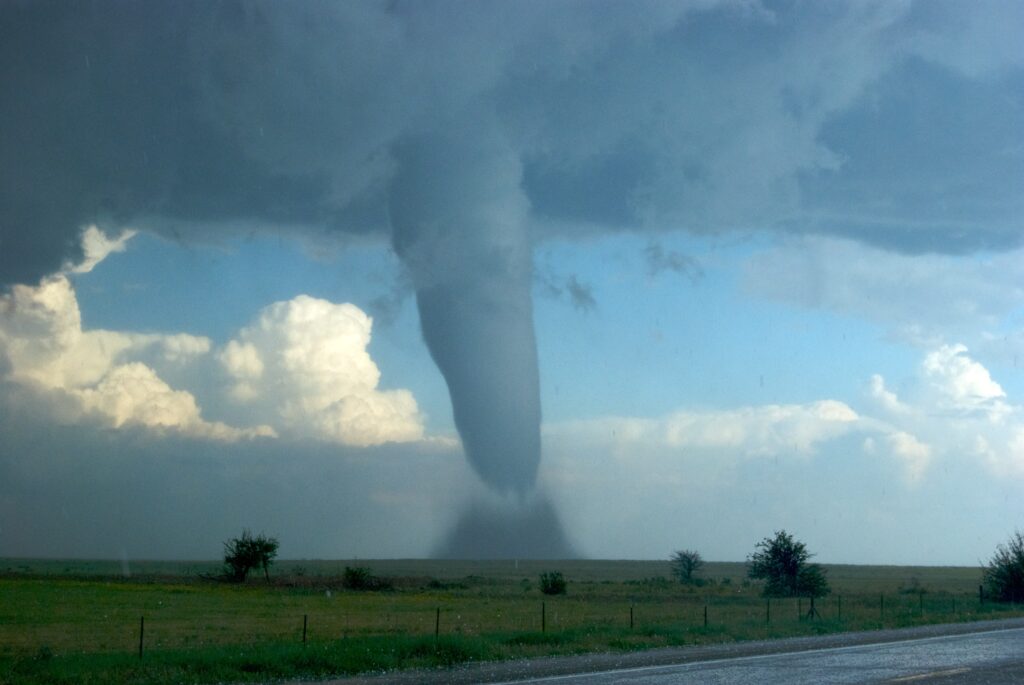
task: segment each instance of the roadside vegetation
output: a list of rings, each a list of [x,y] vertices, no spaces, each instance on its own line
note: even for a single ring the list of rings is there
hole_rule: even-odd
[[[807,550],[806,545],[784,531],[777,531],[773,537],[766,538],[757,544],[756,551],[748,558],[748,577],[754,580],[763,581],[762,595],[769,598],[797,597],[818,598],[829,594],[831,590],[826,578],[826,573],[820,565],[808,562],[813,555]]]
[[[703,584],[703,580],[697,575],[704,564],[703,557],[695,550],[686,549],[677,551],[672,554],[670,558],[671,569],[672,573],[680,583],[687,584]]]
[[[1018,530],[1009,539],[1005,544],[998,545],[984,572],[984,580],[991,598],[997,601],[1015,603],[1024,601],[1024,533]]]
[[[435,561],[277,562],[268,582],[263,573],[240,584],[204,580],[217,564],[155,562],[135,565],[129,578],[119,563],[0,561],[0,683],[15,685],[51,683],[179,683],[249,682],[417,667],[442,667],[471,661],[723,642],[1024,615],[1024,606],[978,600],[982,569],[845,566],[825,566],[833,593],[817,602],[818,618],[807,618],[807,598],[764,598],[762,583],[749,580],[747,564],[705,562],[700,571],[702,585],[679,583],[668,561],[456,562]],[[555,568],[567,586],[567,594],[544,595],[537,578]],[[376,579],[363,589],[353,589],[349,569],[361,569],[354,575]],[[143,656],[138,654],[141,617],[145,617]]]
[[[230,539],[224,543],[224,577],[234,582],[245,582],[250,572],[257,569],[262,569],[267,582],[269,582],[269,568],[276,557],[279,544],[275,538],[260,534],[255,536],[248,530],[244,530],[240,537]]]

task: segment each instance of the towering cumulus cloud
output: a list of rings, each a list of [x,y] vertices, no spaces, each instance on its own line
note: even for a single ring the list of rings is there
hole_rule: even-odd
[[[485,482],[496,489],[523,494],[533,487],[540,455],[540,415],[537,359],[531,305],[531,251],[526,229],[528,203],[519,188],[521,171],[518,158],[497,136],[473,135],[471,125],[463,136],[437,135],[420,137],[401,144],[396,152],[400,170],[393,183],[390,206],[394,248],[411,270],[416,289],[423,336],[448,385],[456,424],[471,464]]]

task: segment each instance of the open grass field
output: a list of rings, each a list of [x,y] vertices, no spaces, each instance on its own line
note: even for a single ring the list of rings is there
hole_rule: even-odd
[[[201,577],[219,571],[219,564],[199,562],[133,562],[129,569],[120,562],[0,559],[0,683],[87,683],[91,682],[198,683],[318,676],[406,667],[448,665],[465,661],[753,639],[1022,615],[1018,607],[979,602],[980,568],[939,567],[825,566],[834,594],[817,602],[818,618],[808,619],[808,600],[764,600],[757,586],[746,583],[743,563],[708,563],[701,574],[707,582],[698,588],[670,581],[667,561],[446,561],[428,560],[288,561],[275,564],[271,584],[258,577],[243,585],[224,584]],[[375,592],[345,590],[340,577],[346,565],[370,567],[375,575],[394,579],[394,589]],[[540,571],[560,570],[569,582],[566,596],[545,597],[537,586]],[[143,657],[139,658],[140,617],[145,617]]]

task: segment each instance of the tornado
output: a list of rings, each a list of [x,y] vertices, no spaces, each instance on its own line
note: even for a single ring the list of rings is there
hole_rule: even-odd
[[[410,272],[414,285],[423,338],[448,387],[454,418],[469,464],[492,491],[524,497],[535,485],[541,452],[539,378],[531,296],[532,258],[526,218],[530,207],[521,189],[521,164],[514,152],[499,136],[476,133],[456,126],[457,133],[426,135],[404,141],[394,149],[397,171],[390,187],[389,206],[393,247]]]

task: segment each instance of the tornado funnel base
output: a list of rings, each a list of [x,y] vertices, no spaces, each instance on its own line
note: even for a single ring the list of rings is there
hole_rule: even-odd
[[[566,536],[556,512],[547,499],[538,498],[525,503],[494,504],[476,501],[463,511],[452,528],[435,550],[433,557],[445,559],[570,559],[578,556]]]

